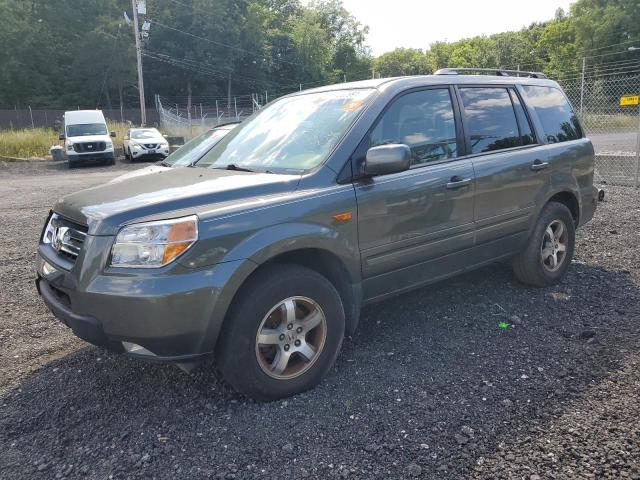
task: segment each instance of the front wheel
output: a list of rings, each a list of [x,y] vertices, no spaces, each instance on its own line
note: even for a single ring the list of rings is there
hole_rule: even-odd
[[[327,279],[315,271],[295,265],[279,265],[260,272],[246,284],[238,294],[240,299],[233,307],[226,321],[217,350],[217,362],[224,379],[241,393],[258,400],[273,400],[293,395],[313,387],[318,384],[335,361],[343,339],[345,324],[344,310],[339,294]]]
[[[565,205],[557,202],[549,202],[543,209],[524,250],[512,260],[512,264],[515,275],[522,283],[540,287],[550,286],[559,283],[566,274],[572,259],[575,245],[575,224],[571,213]]]

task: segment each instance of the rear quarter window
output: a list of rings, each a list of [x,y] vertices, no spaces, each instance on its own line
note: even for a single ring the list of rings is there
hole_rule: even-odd
[[[508,89],[501,87],[462,87],[460,91],[465,114],[465,124],[471,144],[471,150],[473,154],[498,150],[516,147],[522,145],[516,115]]]
[[[575,140],[583,137],[583,132],[578,120],[569,103],[565,96],[560,89],[554,87],[538,86],[522,86],[527,97],[528,103],[535,111],[541,123],[547,142],[552,143],[556,143]]]

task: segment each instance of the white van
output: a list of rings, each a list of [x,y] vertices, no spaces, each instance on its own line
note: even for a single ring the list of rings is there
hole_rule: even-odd
[[[64,112],[64,134],[60,135],[60,140],[65,140],[65,153],[68,159],[69,168],[92,161],[102,161],[112,165],[115,163],[114,147],[111,138],[116,136],[115,132],[109,133],[103,113],[99,110],[77,110]]]

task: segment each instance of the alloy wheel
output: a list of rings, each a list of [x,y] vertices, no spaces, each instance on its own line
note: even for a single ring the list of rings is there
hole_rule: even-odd
[[[551,272],[557,271],[563,264],[566,257],[568,238],[568,231],[566,226],[563,221],[556,219],[549,224],[545,230],[541,246],[541,257],[544,268]]]
[[[264,373],[276,379],[289,380],[301,375],[311,367],[320,355],[325,343],[327,327],[325,314],[317,303],[306,297],[296,296],[287,298],[271,308],[261,322],[256,335],[255,349],[258,362]]]

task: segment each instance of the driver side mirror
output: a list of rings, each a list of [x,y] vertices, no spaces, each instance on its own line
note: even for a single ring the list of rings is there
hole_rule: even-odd
[[[110,134],[111,137],[116,137],[116,133],[115,131],[111,131]]]
[[[387,145],[382,145],[371,148],[367,151],[364,167],[364,173],[369,176],[381,175],[405,171],[409,169],[411,164],[411,150],[406,144],[389,144]]]
[[[60,134],[59,136],[59,140],[63,140],[62,141],[66,139],[66,138],[64,134]]]

